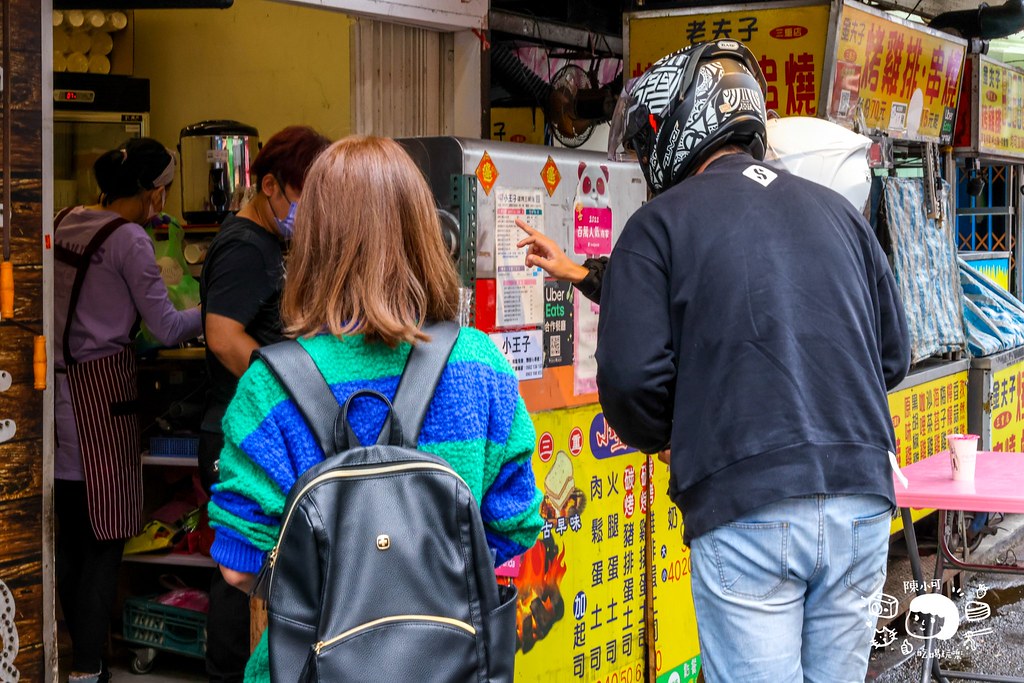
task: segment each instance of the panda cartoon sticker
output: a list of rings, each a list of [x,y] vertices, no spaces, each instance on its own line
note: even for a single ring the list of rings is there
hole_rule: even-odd
[[[610,206],[609,168],[605,165],[588,165],[581,161],[578,168],[578,183],[574,200],[574,252],[579,255],[599,256],[610,254],[612,245],[612,210]]]

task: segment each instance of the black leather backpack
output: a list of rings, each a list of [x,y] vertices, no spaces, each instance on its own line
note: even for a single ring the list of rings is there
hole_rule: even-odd
[[[282,342],[257,352],[289,393],[328,457],[302,475],[291,490],[285,507],[278,544],[268,556],[259,583],[268,603],[271,679],[276,683],[299,681],[419,683],[513,682],[516,588],[498,585],[477,502],[466,484],[443,459],[416,449],[420,427],[459,331],[455,323],[435,323],[425,328],[432,341],[414,345],[392,404],[377,391],[357,391],[340,407],[318,369],[298,342]],[[348,412],[356,396],[373,396],[391,408],[375,445],[361,445],[348,422]]]

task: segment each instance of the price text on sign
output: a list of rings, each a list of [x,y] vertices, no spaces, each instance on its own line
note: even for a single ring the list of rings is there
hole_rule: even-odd
[[[905,466],[947,449],[945,436],[950,433],[963,433],[967,431],[967,370],[889,394],[889,405],[896,439],[899,464]]]
[[[540,513],[545,522],[536,544],[524,554],[515,583],[518,588],[516,682],[540,683],[549,681],[591,683],[639,683],[644,680],[647,627],[645,604],[649,591],[646,561],[647,527],[638,510],[631,518],[623,512],[624,500],[634,500],[639,494],[639,473],[646,456],[632,451],[605,458],[595,457],[593,438],[586,429],[600,415],[600,405],[534,413],[531,417],[541,438],[550,435],[553,454],[545,459],[540,443],[531,463],[543,496]],[[692,600],[678,612],[692,612]]]
[[[837,68],[849,72],[851,68],[860,70],[860,78],[857,84],[860,113],[869,129],[886,132],[895,137],[915,140],[947,142],[951,139],[966,46],[956,40],[944,38],[848,4],[843,7],[837,51]],[[840,117],[842,103],[834,97],[830,116]]]
[[[826,4],[782,9],[740,9],[710,13],[647,17],[640,15],[630,17],[628,25],[629,52],[626,58],[632,76],[639,76],[654,62],[666,55],[695,43],[724,39],[738,40],[749,48],[758,60],[767,81],[766,106],[785,116],[795,115],[818,116],[818,101],[821,90],[821,75],[827,31],[829,8]]]
[[[652,528],[652,583],[654,598],[654,611],[653,618],[656,667],[655,683],[689,683],[696,680],[700,669],[700,655],[696,621],[693,608],[690,574],[691,564],[689,549],[683,544],[683,516],[668,495],[669,467],[652,457],[644,475],[643,468],[636,475],[637,493],[641,493],[644,480],[647,484],[650,499],[649,512]]]

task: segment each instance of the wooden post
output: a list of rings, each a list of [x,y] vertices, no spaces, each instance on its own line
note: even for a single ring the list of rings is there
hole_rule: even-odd
[[[250,651],[254,650],[261,638],[264,631],[267,627],[268,619],[265,601],[258,598],[251,598],[250,603]]]
[[[4,650],[14,644],[14,628],[17,632],[17,651],[13,660],[0,660],[0,680],[12,680],[14,668],[22,681],[46,681],[55,678],[55,654],[43,648],[55,645],[53,636],[44,630],[44,623],[52,627],[52,603],[44,599],[44,573],[52,583],[53,567],[44,565],[43,547],[51,514],[44,510],[44,393],[34,388],[33,357],[36,336],[43,334],[43,185],[42,8],[39,0],[2,0],[3,32],[0,41],[3,71],[2,124],[2,158],[3,252],[0,259],[11,264],[13,277],[13,310],[0,323],[0,371],[4,372],[0,395],[0,536],[0,637]]]

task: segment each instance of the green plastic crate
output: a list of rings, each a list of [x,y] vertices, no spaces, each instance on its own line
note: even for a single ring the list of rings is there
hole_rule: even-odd
[[[125,600],[123,612],[123,637],[127,642],[203,659],[206,649],[206,615],[199,612],[161,604],[147,597],[134,597]]]

